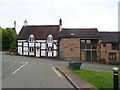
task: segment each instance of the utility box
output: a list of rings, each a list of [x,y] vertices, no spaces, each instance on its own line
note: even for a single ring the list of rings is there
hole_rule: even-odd
[[[69,68],[76,70],[79,70],[81,66],[82,62],[80,61],[69,61]]]

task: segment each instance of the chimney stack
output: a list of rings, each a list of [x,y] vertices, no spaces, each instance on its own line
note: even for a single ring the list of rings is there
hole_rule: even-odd
[[[60,30],[58,31],[62,31],[62,19],[60,18],[59,22],[59,26]]]
[[[16,21],[14,21],[14,28],[16,31]]]
[[[28,23],[26,19],[25,18],[24,25],[25,26],[27,26]]]

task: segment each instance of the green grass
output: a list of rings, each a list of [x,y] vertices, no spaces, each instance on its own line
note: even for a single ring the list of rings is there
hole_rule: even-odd
[[[100,71],[90,70],[86,69],[74,70],[70,69],[72,72],[78,75],[85,80],[93,85],[98,88],[113,88],[113,73],[112,72]],[[119,87],[120,89],[120,84]]]

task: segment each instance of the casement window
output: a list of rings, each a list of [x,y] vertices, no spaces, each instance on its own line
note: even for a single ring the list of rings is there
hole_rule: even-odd
[[[30,42],[34,42],[34,36],[32,35],[30,35],[28,41]]]
[[[51,46],[50,48],[49,46],[47,50],[49,51],[47,52],[49,52],[53,51],[52,50]]]
[[[86,40],[86,49],[91,49],[91,40]]]
[[[34,47],[30,47],[29,50],[29,52],[34,52]]]
[[[116,53],[109,53],[109,60],[116,60]]]
[[[117,43],[112,43],[112,50],[119,50],[119,44]]]
[[[79,48],[84,49],[91,49],[91,40],[80,40],[80,45],[81,47]]]
[[[52,40],[52,37],[48,37],[47,40],[48,42],[52,42],[53,38]]]
[[[49,36],[47,38],[47,42],[52,42],[53,41],[53,37],[50,33]]]
[[[31,36],[29,39],[30,42],[33,42],[34,40],[33,36],[32,38]]]
[[[81,48],[81,49],[85,49],[85,40],[80,40]]]

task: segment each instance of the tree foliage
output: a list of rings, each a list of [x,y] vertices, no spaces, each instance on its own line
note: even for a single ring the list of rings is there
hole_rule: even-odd
[[[2,32],[2,36],[1,37],[2,37],[2,50],[12,50],[13,51],[15,50],[16,47],[16,37],[17,37],[16,30],[12,28],[7,28],[5,29],[0,27],[0,32]],[[0,35],[1,35],[1,34]]]

